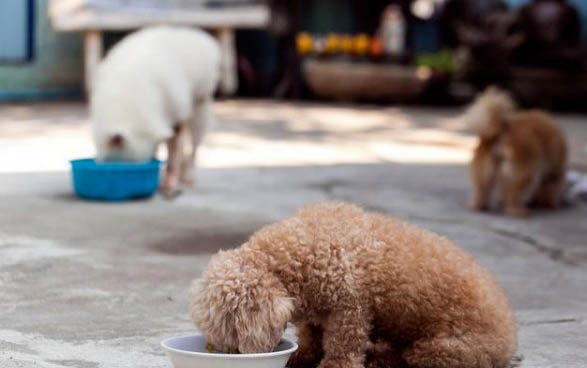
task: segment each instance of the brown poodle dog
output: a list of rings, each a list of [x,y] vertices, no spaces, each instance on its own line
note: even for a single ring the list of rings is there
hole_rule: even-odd
[[[261,229],[239,248],[219,253],[213,257],[200,279],[195,281],[191,303],[192,319],[209,341],[223,351],[249,353],[270,351],[276,346],[288,321],[294,322],[297,328],[299,349],[289,361],[289,368],[360,368],[366,365],[383,364],[387,367],[472,368],[498,368],[507,366],[516,348],[516,330],[514,320],[504,293],[488,272],[469,255],[445,238],[382,215],[364,212],[358,207],[342,203],[324,203],[305,207],[293,217]]]
[[[479,137],[479,142],[475,150],[470,169],[473,191],[470,206],[477,210],[488,209],[494,188],[503,205],[506,214],[514,216],[526,216],[528,205],[535,204],[554,208],[559,205],[564,187],[567,156],[567,146],[563,132],[548,114],[539,110],[517,111],[510,96],[494,87],[490,88],[477,98],[464,117],[474,128]]]

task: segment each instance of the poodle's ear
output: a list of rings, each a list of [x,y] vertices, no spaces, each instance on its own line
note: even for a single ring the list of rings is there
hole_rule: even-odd
[[[237,281],[237,275],[231,270],[239,268],[230,256],[229,252],[220,251],[213,256],[204,272],[200,278],[193,280],[189,292],[191,315],[195,326],[202,330],[203,333],[208,332],[211,334],[218,333],[226,333],[224,315],[235,310],[240,300],[237,296],[237,290],[240,284]]]
[[[238,348],[240,353],[258,353],[269,352],[276,347],[287,323],[291,318],[294,308],[293,302],[291,298],[281,295],[273,295],[261,302],[252,308],[243,308],[239,314],[237,325],[237,332],[239,344]]]
[[[280,328],[283,326],[291,319],[294,308],[293,299],[288,297],[282,296],[278,296],[273,302],[273,307],[272,314],[270,317],[271,325],[276,328]]]
[[[470,126],[480,137],[486,139],[492,139],[498,136],[510,123],[510,118],[516,109],[515,103],[509,93],[496,86],[493,85],[489,87],[475,99],[474,103],[470,106],[462,117],[462,122]]]
[[[190,301],[190,313],[194,325],[204,333],[218,330],[217,323],[217,317],[214,316],[214,309],[218,303],[205,291],[207,291],[204,279],[195,279],[192,283],[189,293]]]
[[[203,303],[205,299],[204,288],[204,283],[203,279],[196,279],[192,281],[192,283],[189,292],[190,306],[190,310],[193,322],[198,328],[199,322],[202,318]]]

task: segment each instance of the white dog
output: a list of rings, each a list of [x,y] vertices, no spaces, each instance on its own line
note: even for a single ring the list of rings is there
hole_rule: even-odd
[[[190,185],[194,183],[194,174],[197,148],[212,118],[211,105],[218,79],[220,64],[220,50],[213,37],[202,31],[193,29],[159,26],[138,31],[125,38],[112,49],[100,65],[90,99],[90,111],[98,160],[114,159],[136,161],[147,161],[154,157],[159,143],[166,141],[168,149],[167,171],[161,188],[165,194],[173,194],[177,189],[179,182]],[[181,137],[183,133],[191,135],[191,147],[184,153]]]

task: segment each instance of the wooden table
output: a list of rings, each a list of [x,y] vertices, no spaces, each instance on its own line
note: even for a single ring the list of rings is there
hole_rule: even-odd
[[[100,11],[84,8],[77,10],[65,15],[58,15],[54,12],[50,12],[50,17],[54,28],[59,31],[68,32],[84,32],[85,87],[87,92],[91,91],[92,86],[97,67],[103,56],[103,33],[107,31],[130,31],[149,26],[162,24],[182,26],[198,27],[211,30],[216,34],[222,51],[221,74],[219,86],[220,92],[226,95],[233,94],[238,88],[238,77],[235,38],[234,33],[236,29],[242,29],[265,28],[269,22],[270,12],[268,6],[260,4],[227,7],[209,8],[194,8],[187,10],[130,11],[126,10],[119,12],[109,11]]]

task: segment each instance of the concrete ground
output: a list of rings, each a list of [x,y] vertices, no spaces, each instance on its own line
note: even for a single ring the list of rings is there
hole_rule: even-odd
[[[85,107],[79,102],[0,106],[0,354],[1,368],[24,367],[171,367],[158,344],[165,337],[194,331],[188,315],[186,290],[215,250],[237,246],[260,226],[287,216],[305,203],[333,199],[351,201],[413,222],[449,237],[474,254],[496,277],[508,292],[519,322],[519,354],[522,368],[585,367],[587,363],[587,204],[578,202],[553,212],[537,211],[526,219],[511,219],[493,214],[471,213],[465,206],[468,189],[466,166],[474,139],[454,117],[459,112],[451,109],[354,107],[331,105],[301,105],[247,101],[226,101],[216,104],[218,121],[201,152],[197,187],[171,202],[161,198],[117,204],[82,201],[71,195],[67,159],[93,155]],[[572,144],[572,167],[586,170],[587,116],[560,116]]]

